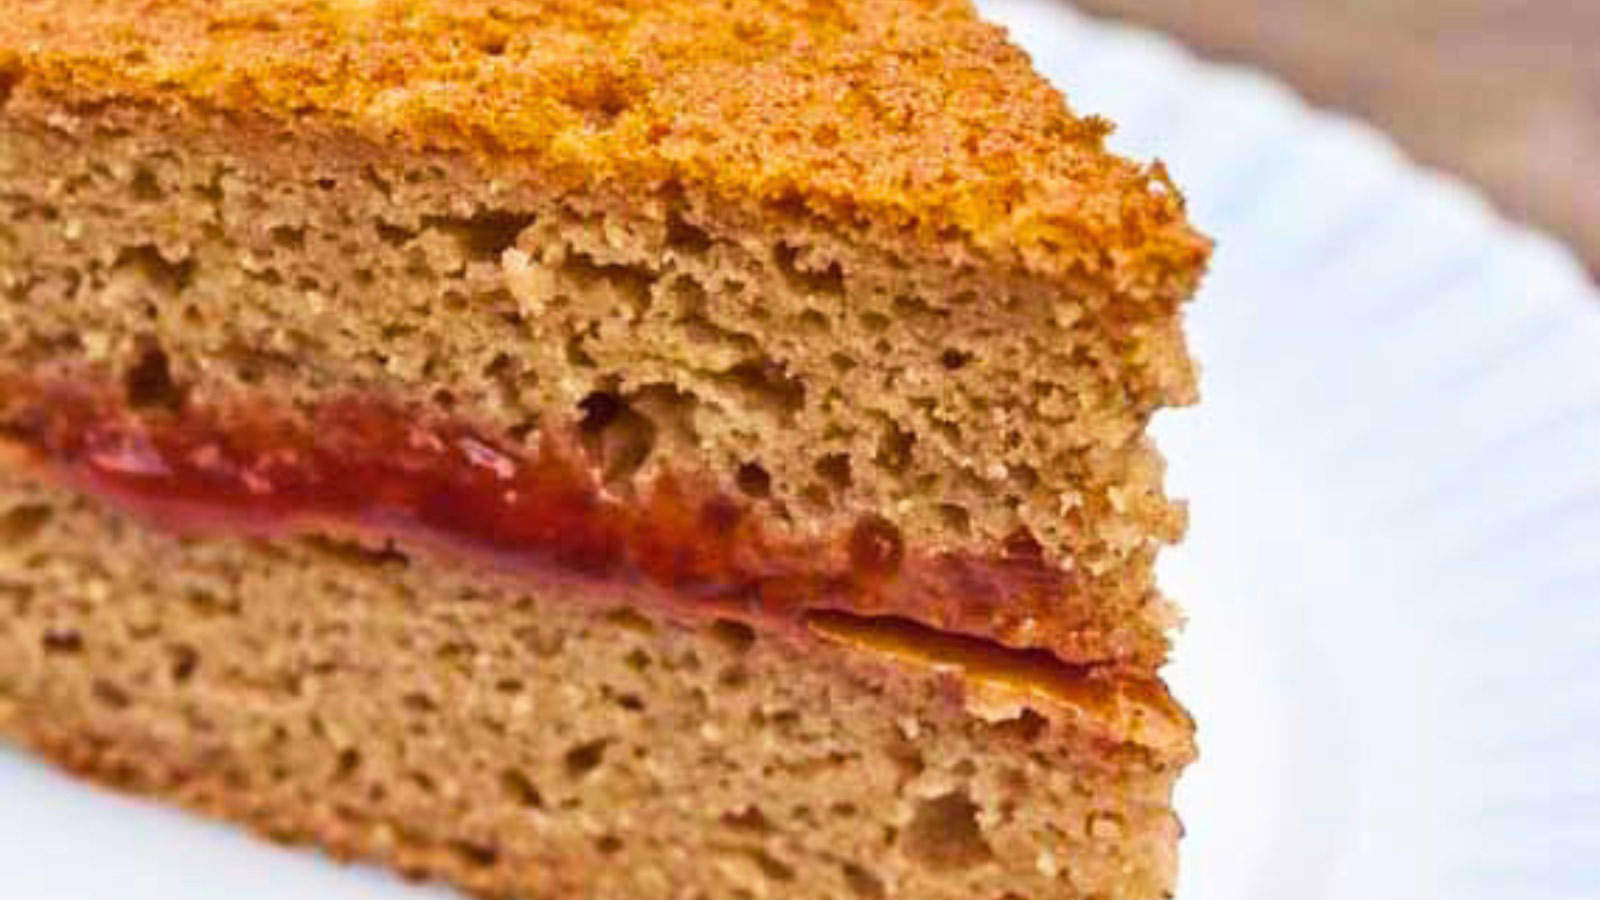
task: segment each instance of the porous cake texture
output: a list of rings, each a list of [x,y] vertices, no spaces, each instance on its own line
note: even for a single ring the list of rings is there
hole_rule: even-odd
[[[1164,173],[1107,154],[1104,122],[1076,117],[1000,34],[955,0],[562,2],[558,0],[23,0],[0,21],[0,733],[90,777],[496,897],[1159,898],[1173,891],[1177,834],[1170,786],[1193,754],[1191,723],[1158,679],[1175,613],[1154,586],[1153,559],[1184,525],[1144,431],[1154,410],[1194,399],[1179,317],[1209,254]]]

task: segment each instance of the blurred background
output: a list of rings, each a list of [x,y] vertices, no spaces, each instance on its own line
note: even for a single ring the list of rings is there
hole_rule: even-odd
[[[1468,178],[1490,195],[1505,213],[1561,236],[1580,253],[1593,276],[1600,281],[1600,0],[1119,0],[1072,0],[1087,12],[1165,31],[1206,56],[1260,67],[1286,79],[1315,104],[1352,113],[1380,126],[1421,162]]]

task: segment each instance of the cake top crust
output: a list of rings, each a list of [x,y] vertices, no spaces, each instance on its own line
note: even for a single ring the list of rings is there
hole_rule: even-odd
[[[967,0],[25,0],[17,0],[0,21],[0,99],[24,79],[69,96],[177,104],[349,131],[386,145],[466,154],[564,189],[609,188],[630,196],[675,185],[763,210],[807,214],[825,222],[967,261],[1013,266],[1031,274],[1085,280],[1127,300],[1175,303],[1192,293],[1208,256],[1210,243],[1187,224],[1182,199],[1159,166],[1139,166],[1106,151],[1107,121],[1075,115],[999,29],[979,21]]]

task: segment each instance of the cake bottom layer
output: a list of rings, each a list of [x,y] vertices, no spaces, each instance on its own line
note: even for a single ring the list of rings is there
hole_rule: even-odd
[[[1005,716],[974,714],[958,677],[801,635],[767,636],[725,621],[694,628],[647,619],[627,601],[572,597],[573,586],[496,584],[456,566],[324,539],[242,540],[178,538],[156,533],[78,496],[0,469],[0,734],[87,776],[249,825],[279,840],[317,843],[337,855],[377,859],[415,876],[443,878],[482,895],[539,898],[1126,898],[1170,897],[1179,827],[1170,809],[1171,785],[1187,756],[1020,707]]]

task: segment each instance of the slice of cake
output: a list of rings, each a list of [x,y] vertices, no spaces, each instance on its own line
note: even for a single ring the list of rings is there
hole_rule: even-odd
[[[0,19],[0,734],[85,776],[491,896],[539,898],[1159,898],[1176,879],[1172,782],[1193,755],[1192,725],[1158,678],[1175,614],[1153,585],[1152,558],[1183,529],[1144,429],[1153,411],[1194,395],[1179,319],[1209,254],[1163,172],[1108,155],[1103,121],[1075,117],[1014,47],[956,0],[14,0]]]

